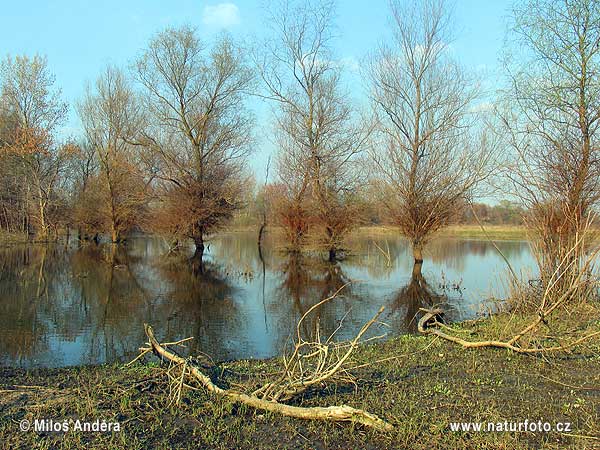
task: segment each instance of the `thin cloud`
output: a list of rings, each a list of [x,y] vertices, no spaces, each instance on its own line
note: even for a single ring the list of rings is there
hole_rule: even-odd
[[[494,104],[490,102],[484,101],[473,105],[470,109],[470,111],[474,113],[481,113],[493,111],[494,107]]]
[[[358,72],[360,68],[359,62],[356,58],[352,56],[347,56],[349,57],[344,57],[340,59],[339,59],[338,63],[340,67],[348,70],[352,72]]]
[[[239,24],[241,20],[238,6],[233,3],[221,3],[214,5],[208,5],[204,7],[202,18],[202,22],[206,25],[224,28],[228,28]]]

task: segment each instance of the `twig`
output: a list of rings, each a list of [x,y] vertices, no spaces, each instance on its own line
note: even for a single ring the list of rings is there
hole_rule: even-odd
[[[141,353],[136,357],[125,365],[126,367],[131,365],[144,356],[148,353],[152,351],[152,348],[150,347],[148,348],[144,348],[140,349]]]
[[[597,388],[592,387],[580,386],[576,386],[564,383],[545,376],[540,374],[538,375],[540,377],[552,382],[572,389],[583,390],[600,390],[600,387],[595,387]]]
[[[386,253],[374,240],[373,243],[387,259],[387,267],[391,267],[391,256],[389,251],[389,247],[388,245],[388,250]],[[387,240],[386,243],[387,245]]]
[[[571,437],[575,437],[579,438],[596,440],[600,441],[600,437],[585,435],[576,434],[570,433],[561,433],[562,435]]]

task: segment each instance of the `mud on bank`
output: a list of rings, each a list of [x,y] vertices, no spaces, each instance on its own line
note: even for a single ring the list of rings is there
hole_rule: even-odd
[[[386,342],[362,347],[354,357],[357,366],[369,361],[374,365],[355,369],[358,381],[357,386],[327,386],[304,397],[300,403],[305,406],[347,404],[378,414],[395,425],[395,432],[385,434],[345,424],[296,420],[254,410],[213,397],[201,390],[188,390],[179,406],[169,406],[169,386],[155,357],[133,366],[113,365],[52,369],[25,370],[8,368],[0,369],[0,442],[11,448],[246,448],[378,449],[383,448],[488,448],[505,449],[538,448],[600,448],[600,341],[589,342],[585,348],[569,354],[533,357],[495,349],[464,350],[450,343],[423,336],[403,336]],[[279,369],[279,360],[274,359],[220,363],[212,369],[212,377],[224,385],[239,385],[251,390]],[[570,422],[571,432],[454,432],[449,429],[452,422],[521,422],[526,419],[551,423]],[[119,422],[121,431],[111,433],[74,431],[52,432],[19,431],[20,421],[40,419]],[[488,334],[499,327],[488,320],[459,325],[463,332],[474,338]]]

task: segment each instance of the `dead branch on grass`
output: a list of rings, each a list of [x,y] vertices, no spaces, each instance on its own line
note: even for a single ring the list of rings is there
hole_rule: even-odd
[[[477,348],[488,347],[505,348],[520,353],[536,353],[556,351],[565,351],[570,349],[589,339],[600,335],[600,331],[594,332],[586,335],[574,341],[564,345],[549,347],[539,347],[531,348],[518,346],[518,341],[527,333],[533,330],[539,323],[537,320],[508,341],[489,340],[485,341],[468,341],[459,337],[448,334],[435,327],[440,324],[435,318],[443,311],[439,309],[428,310],[423,308],[420,310],[425,311],[425,315],[419,320],[418,327],[420,333],[427,334],[432,334],[444,339],[458,344],[465,348]]]
[[[585,341],[600,335],[600,331],[591,332],[566,344],[549,347],[542,346],[532,347],[520,344],[525,336],[530,336],[543,324],[548,325],[548,318],[560,307],[564,307],[574,296],[578,296],[584,289],[589,291],[590,277],[593,263],[600,250],[598,247],[586,257],[582,265],[580,251],[585,247],[583,241],[585,233],[576,237],[575,241],[548,279],[541,300],[541,305],[534,320],[511,338],[505,341],[496,340],[476,341],[469,341],[443,331],[437,318],[443,311],[439,309],[420,309],[425,313],[418,323],[419,332],[425,334],[432,334],[444,339],[458,344],[465,348],[475,348],[488,347],[505,348],[520,353],[537,353],[569,350]]]
[[[346,342],[333,343],[333,337],[340,328],[336,328],[324,343],[321,339],[318,322],[316,329],[314,340],[308,341],[303,338],[300,331],[303,322],[309,314],[337,296],[337,295],[348,283],[341,287],[332,295],[319,302],[306,311],[297,324],[297,338],[293,353],[288,357],[284,357],[284,368],[278,379],[265,385],[253,392],[253,394],[263,399],[275,401],[287,401],[304,392],[311,387],[330,381],[339,381],[354,383],[354,379],[347,369],[345,364],[365,333],[377,320],[385,308],[381,307],[371,320],[364,324],[353,340]]]
[[[394,427],[374,414],[345,405],[322,407],[299,407],[282,403],[300,395],[313,386],[321,385],[327,381],[338,381],[355,382],[347,367],[351,353],[356,349],[365,333],[377,320],[383,311],[383,307],[366,323],[352,340],[345,342],[333,342],[333,338],[339,327],[322,343],[318,323],[315,341],[308,341],[302,338],[300,331],[302,323],[311,312],[332,299],[343,289],[344,285],[331,296],[321,301],[309,309],[301,318],[297,325],[297,341],[290,357],[284,359],[284,368],[277,379],[264,385],[249,395],[232,388],[224,389],[217,385],[194,364],[192,358],[183,358],[167,348],[170,344],[162,344],[157,341],[151,326],[145,324],[145,331],[148,338],[147,347],[140,348],[141,353],[136,360],[151,351],[163,359],[169,361],[170,367],[165,371],[171,381],[169,387],[170,404],[180,404],[183,388],[191,387],[184,381],[190,377],[211,393],[254,408],[303,419],[354,422],[383,431],[391,431]]]

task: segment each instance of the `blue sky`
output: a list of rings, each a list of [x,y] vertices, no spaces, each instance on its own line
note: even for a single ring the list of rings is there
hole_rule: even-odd
[[[92,82],[108,63],[126,66],[140,53],[152,35],[168,26],[190,24],[197,27],[201,38],[208,39],[225,29],[238,39],[245,41],[263,32],[263,19],[262,0],[229,0],[221,1],[185,0],[26,0],[22,2],[7,2],[1,8],[0,56],[22,54],[32,55],[37,53],[48,56],[49,66],[71,108],[69,122],[63,131],[65,135],[78,133],[78,121],[74,109],[75,102],[84,94],[86,83]],[[485,88],[491,93],[497,87],[500,74],[498,61],[502,50],[506,26],[506,16],[514,0],[455,0],[456,39],[452,44],[453,55],[469,68],[478,72],[483,79]],[[346,60],[349,72],[388,35],[389,13],[387,0],[338,0],[338,16],[337,23],[339,38],[336,43],[337,58]],[[259,142],[257,153],[252,159],[251,166],[261,179],[267,155],[273,150],[269,142]],[[358,78],[350,73],[347,78],[350,89],[360,97],[362,90]],[[263,106],[257,104],[259,127],[268,126]]]

